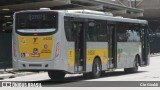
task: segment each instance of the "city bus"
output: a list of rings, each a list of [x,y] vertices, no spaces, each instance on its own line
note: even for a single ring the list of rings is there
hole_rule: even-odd
[[[52,10],[44,8],[39,9],[41,10],[28,10],[16,12],[14,14],[14,19],[12,39],[13,66],[14,70],[35,71],[47,71],[48,75],[51,79],[56,80],[63,79],[65,76],[65,74],[82,74],[85,76],[89,76],[93,78],[97,78],[101,76],[105,71],[110,71],[118,69],[124,69],[124,72],[131,73],[137,72],[139,67],[149,66],[149,37],[148,39],[149,31],[148,24],[146,20],[131,19],[127,18],[119,17],[114,17],[111,13],[107,12],[94,11],[90,10]]]

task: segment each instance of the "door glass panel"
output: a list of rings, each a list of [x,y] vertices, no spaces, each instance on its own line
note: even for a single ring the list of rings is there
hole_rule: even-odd
[[[84,26],[83,22],[74,22],[74,28],[75,32],[74,30],[75,34],[75,55],[76,53],[75,58],[75,65],[76,65],[78,70],[82,70],[78,68],[80,67],[78,66],[82,66],[84,69],[85,65],[84,66],[85,58],[85,53],[84,55],[85,51],[85,42],[84,37],[85,39],[84,34],[84,30],[85,32],[84,27]]]

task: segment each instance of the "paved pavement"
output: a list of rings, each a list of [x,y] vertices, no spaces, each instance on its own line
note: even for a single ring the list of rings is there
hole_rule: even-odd
[[[157,57],[151,57],[150,65],[147,67],[140,67],[138,73],[131,74],[127,74],[123,72],[123,69],[116,70],[115,72],[108,72],[104,74],[101,78],[95,79],[91,79],[83,77],[82,76],[82,75],[77,74],[73,75],[67,74],[64,82],[55,82],[51,81],[46,72],[33,74],[31,75],[22,76],[14,78],[7,79],[1,80],[4,81],[19,81],[36,82],[43,83],[48,87],[64,87],[80,85],[81,86],[87,86],[91,87],[92,86],[96,86],[100,84],[105,84],[107,83],[97,82],[98,81],[160,81],[160,56],[155,56]],[[96,81],[96,83],[90,83],[88,82],[90,81]],[[113,88],[116,89],[116,88],[117,87]],[[62,90],[62,88],[59,89]],[[127,89],[122,89],[125,90]],[[87,82],[85,81],[89,81]]]
[[[23,76],[34,74],[36,73],[34,72],[27,72],[19,71],[15,71],[11,68],[7,69],[3,70],[5,69],[0,69],[0,80],[13,78]]]

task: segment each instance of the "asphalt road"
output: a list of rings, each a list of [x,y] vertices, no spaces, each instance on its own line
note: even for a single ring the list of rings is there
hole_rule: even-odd
[[[139,85],[141,82],[146,81],[153,81],[151,82],[156,83],[156,81],[160,81],[160,56],[155,56],[157,57],[151,57],[150,64],[149,66],[145,67],[140,67],[138,73],[128,74],[124,73],[122,68],[113,72],[108,72],[102,75],[102,77],[97,79],[92,79],[84,77],[81,76],[83,75],[74,74],[76,75],[70,75],[68,74],[64,80],[65,81],[51,81],[46,72],[34,74],[34,75],[23,76],[9,79],[2,80],[5,81],[22,81],[33,82],[42,83],[42,86],[51,87],[85,87],[101,87],[106,86],[111,84],[111,86],[116,84],[122,86],[132,87],[127,81],[137,81],[135,85]],[[111,82],[106,82],[106,81],[110,81]],[[126,82],[121,82],[124,81]],[[136,82],[132,82],[134,83]]]

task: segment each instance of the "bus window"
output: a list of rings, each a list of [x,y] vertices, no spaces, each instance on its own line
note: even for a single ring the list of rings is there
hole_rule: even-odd
[[[138,24],[128,23],[117,23],[117,28],[118,26],[117,31],[117,36],[118,42],[140,42],[140,29]]]
[[[97,41],[97,33],[95,20],[89,20],[88,23],[87,38],[87,41]]]
[[[93,41],[98,42],[102,41],[103,43],[103,41],[107,41],[107,32],[106,28],[107,30],[106,25],[106,21],[98,20],[89,20],[88,23],[88,28],[86,36],[87,34],[87,41]]]
[[[129,30],[129,24],[127,23],[119,23],[118,21],[117,26],[117,41],[120,42],[127,42],[128,37],[127,36],[127,32],[131,32],[131,30]],[[128,34],[128,36],[129,36],[129,35]]]
[[[127,42],[140,42],[140,29],[138,24],[131,24],[130,22],[129,27],[129,31],[128,29],[126,33],[127,35]]]
[[[65,17],[64,22],[64,26],[66,37],[68,41],[74,41],[74,29],[73,31],[74,27],[73,29],[73,23],[70,18]]]
[[[107,41],[107,32],[106,28],[107,30],[106,25],[106,21],[97,21],[96,25],[97,27],[98,33],[97,31],[98,36],[97,34],[97,40],[99,41],[103,41],[101,42],[106,41]]]

